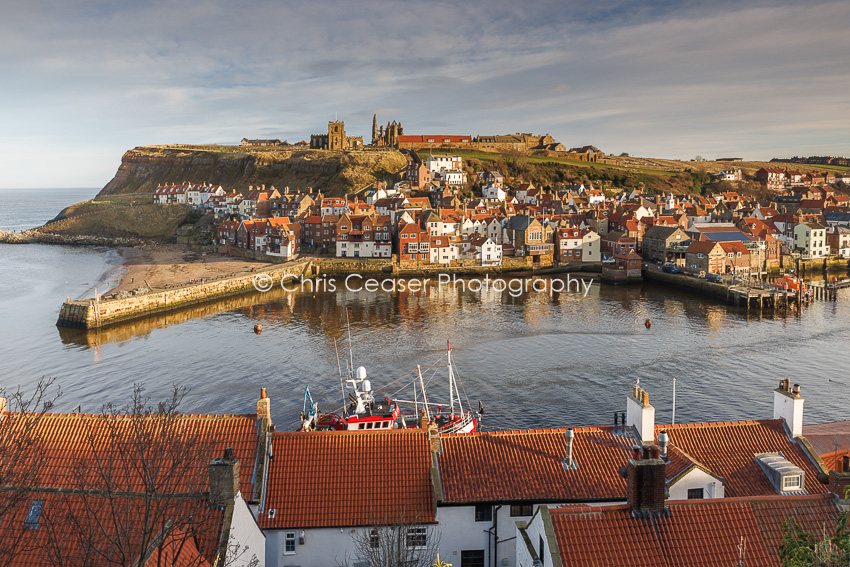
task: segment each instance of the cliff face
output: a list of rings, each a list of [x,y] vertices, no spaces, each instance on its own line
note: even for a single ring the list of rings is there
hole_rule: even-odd
[[[187,182],[220,185],[229,191],[245,191],[250,186],[264,185],[280,188],[287,186],[294,188],[313,187],[330,196],[339,196],[362,188],[378,179],[387,178],[405,168],[406,158],[396,151],[373,151],[340,152],[211,146],[197,147],[147,146],[127,151],[115,176],[100,192],[98,196],[144,193],[153,193],[158,184]]]

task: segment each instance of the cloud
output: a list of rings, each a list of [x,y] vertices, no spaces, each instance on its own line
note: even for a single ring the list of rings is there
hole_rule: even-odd
[[[685,158],[717,147],[748,157],[767,158],[814,146],[826,153],[846,153],[847,112],[844,92],[850,79],[843,55],[850,51],[850,36],[843,31],[850,9],[844,2],[811,2],[802,7],[789,2],[606,2],[544,1],[524,4],[504,0],[418,3],[388,0],[294,2],[290,1],[198,2],[177,0],[149,2],[31,2],[9,5],[0,24],[0,52],[17,54],[0,59],[4,83],[0,103],[16,110],[4,119],[0,142],[10,153],[4,184],[105,185],[123,151],[141,143],[226,141],[278,132],[289,138],[307,138],[338,114],[352,134],[369,135],[373,112],[381,122],[401,120],[407,132],[507,133],[532,130],[549,133],[569,146],[592,143],[606,150]],[[79,180],[45,170],[43,178],[32,178],[32,169],[16,166],[16,139],[32,139],[35,147],[91,149],[92,160],[114,151],[108,166],[80,169]]]

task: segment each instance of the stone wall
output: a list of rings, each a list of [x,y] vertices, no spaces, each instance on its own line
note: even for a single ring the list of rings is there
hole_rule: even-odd
[[[119,299],[99,300],[66,301],[62,306],[57,323],[61,327],[83,328],[90,329],[103,327],[120,322],[183,308],[189,306],[234,295],[257,291],[255,283],[261,274],[269,276],[270,287],[280,284],[281,279],[299,278],[308,266],[310,262],[297,262],[283,267],[268,268],[254,273],[246,273],[225,279],[183,286],[178,288],[151,292]]]

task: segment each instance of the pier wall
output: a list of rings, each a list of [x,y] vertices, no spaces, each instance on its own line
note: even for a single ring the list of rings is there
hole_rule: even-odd
[[[724,301],[728,300],[728,289],[726,285],[710,282],[704,279],[694,278],[682,275],[650,270],[644,270],[642,274],[645,281],[651,281],[673,286],[711,296]]]
[[[266,269],[252,273],[247,273],[224,279],[194,284],[163,290],[153,290],[146,293],[118,299],[102,300],[90,299],[78,301],[66,301],[61,307],[57,325],[63,327],[92,329],[105,327],[116,323],[183,308],[194,305],[244,293],[256,292],[255,281],[259,274],[267,274],[275,286],[282,280],[299,278],[309,263],[303,260],[286,266]]]

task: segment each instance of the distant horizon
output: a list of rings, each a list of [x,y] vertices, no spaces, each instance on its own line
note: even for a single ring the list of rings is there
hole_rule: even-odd
[[[299,141],[326,130],[327,122],[339,117],[353,134],[369,137],[374,113],[380,123],[401,122],[408,133],[508,134],[518,132],[548,133],[569,148],[592,144],[608,154],[684,160],[733,156],[755,161],[797,156],[850,154],[846,133],[850,128],[845,91],[850,79],[845,57],[850,48],[845,22],[850,21],[850,2],[816,0],[801,6],[791,0],[715,1],[612,0],[601,5],[571,0],[545,0],[522,6],[506,0],[472,0],[431,4],[370,0],[347,4],[326,0],[295,4],[250,0],[237,4],[214,0],[201,8],[190,3],[140,3],[121,0],[81,9],[73,3],[48,0],[41,3],[16,3],[5,8],[0,27],[1,53],[0,68],[8,86],[1,95],[8,112],[0,136],[0,183],[12,187],[98,186],[115,176],[122,153],[136,146],[169,144],[161,140],[197,141],[275,138]]]

